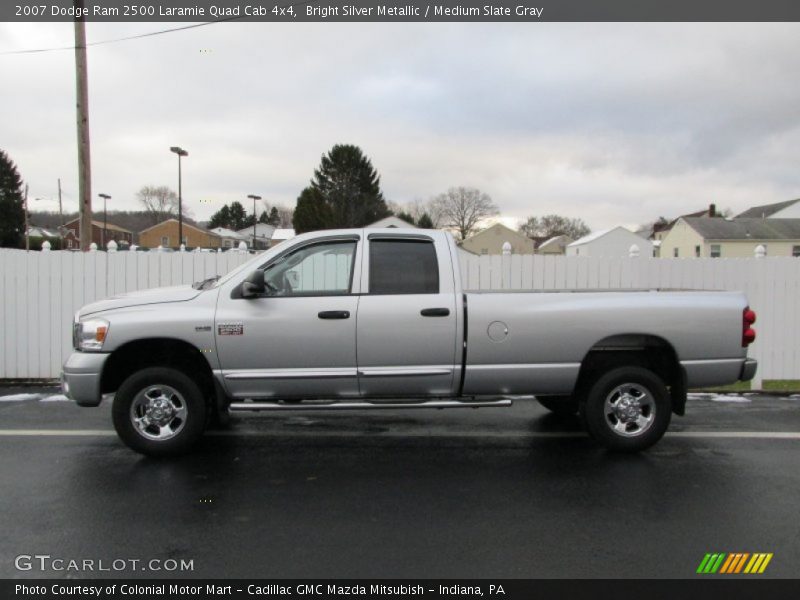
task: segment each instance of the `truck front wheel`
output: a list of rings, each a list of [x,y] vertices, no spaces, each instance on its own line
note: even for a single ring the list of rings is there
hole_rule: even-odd
[[[112,416],[114,427],[124,443],[137,452],[151,456],[175,455],[187,451],[204,432],[207,408],[202,392],[195,382],[182,372],[172,368],[152,367],[138,371],[127,378],[120,386],[113,401]]]
[[[592,437],[610,449],[633,452],[645,449],[656,443],[664,434],[670,422],[671,410],[669,393],[661,378],[648,369],[633,366],[616,368],[601,376],[593,383],[580,407],[580,412],[586,428]]]

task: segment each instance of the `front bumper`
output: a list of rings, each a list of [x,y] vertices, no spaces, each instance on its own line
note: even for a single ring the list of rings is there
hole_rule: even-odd
[[[93,407],[99,405],[102,399],[101,390],[101,378],[104,365],[110,355],[105,353],[79,352],[73,352],[63,366],[61,377],[62,392],[68,397],[72,399],[80,406]]]
[[[747,358],[742,366],[740,375],[738,380],[745,381],[749,381],[753,379],[755,375],[758,366],[757,360],[753,359]]]

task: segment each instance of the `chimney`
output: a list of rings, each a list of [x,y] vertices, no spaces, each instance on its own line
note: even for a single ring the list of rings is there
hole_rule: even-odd
[[[714,203],[710,203],[708,211],[708,216],[711,217],[715,217],[716,215],[716,207]]]

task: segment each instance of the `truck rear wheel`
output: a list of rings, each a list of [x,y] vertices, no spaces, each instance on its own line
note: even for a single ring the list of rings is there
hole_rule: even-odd
[[[633,452],[648,448],[662,438],[669,424],[671,416],[670,396],[664,383],[656,374],[644,367],[618,367],[601,376],[593,383],[580,407],[581,415],[586,428],[592,437],[610,449]]]
[[[116,431],[124,443],[137,452],[151,456],[175,455],[187,451],[203,433],[207,418],[207,406],[200,388],[183,372],[171,368],[151,367],[139,371],[128,377],[120,386],[115,396],[112,408],[112,418]]]
[[[557,415],[562,416],[571,416],[577,413],[579,409],[577,400],[571,396],[537,396],[536,399],[543,407]]]

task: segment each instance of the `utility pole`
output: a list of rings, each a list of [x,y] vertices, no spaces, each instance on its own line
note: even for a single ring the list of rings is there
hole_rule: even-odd
[[[92,241],[91,173],[88,103],[88,88],[85,19],[81,17],[74,22],[75,41],[76,93],[79,184],[79,220],[80,246],[82,250],[87,251]],[[82,13],[84,6],[84,0],[74,0],[74,8]]]

